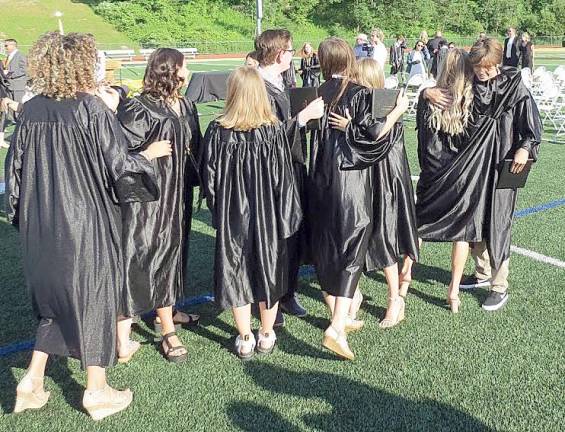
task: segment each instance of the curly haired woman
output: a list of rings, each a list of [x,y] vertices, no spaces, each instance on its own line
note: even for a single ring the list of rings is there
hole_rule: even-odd
[[[158,194],[151,158],[170,155],[170,145],[165,142],[155,143],[139,154],[128,154],[127,141],[113,112],[117,103],[117,95],[96,92],[94,77],[96,50],[94,38],[90,35],[72,33],[65,36],[55,33],[46,33],[36,43],[29,54],[30,74],[36,96],[23,105],[6,162],[6,194],[8,220],[19,229],[23,250],[24,275],[32,294],[34,311],[39,321],[34,350],[29,368],[17,387],[16,412],[44,407],[50,395],[44,389],[44,377],[48,356],[53,355],[78,358],[87,374],[87,383],[82,405],[94,419],[98,420],[125,409],[132,401],[131,390],[116,391],[107,384],[105,370],[116,362],[116,324],[123,281],[118,200],[153,200]],[[139,186],[127,177],[142,178],[144,187]]]

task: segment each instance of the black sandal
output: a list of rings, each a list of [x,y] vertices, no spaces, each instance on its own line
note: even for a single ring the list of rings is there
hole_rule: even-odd
[[[169,338],[176,335],[176,330],[175,332],[171,332],[164,335],[162,337],[160,345],[161,352],[168,361],[174,363],[180,363],[186,361],[188,356],[188,352],[178,355],[174,355],[174,353],[180,350],[185,350],[186,352],[186,347],[182,344],[174,348],[170,342],[169,343]],[[165,342],[168,348],[165,350],[162,342]]]

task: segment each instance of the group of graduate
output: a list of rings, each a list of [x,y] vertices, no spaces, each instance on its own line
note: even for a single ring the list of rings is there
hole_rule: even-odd
[[[229,76],[226,105],[202,137],[195,105],[179,94],[189,75],[183,55],[174,49],[157,49],[149,58],[140,95],[133,98],[95,82],[96,46],[92,35],[48,33],[41,37],[29,53],[29,71],[36,96],[22,105],[6,163],[6,193],[8,218],[19,231],[23,247],[24,272],[39,322],[31,363],[17,387],[15,412],[43,407],[50,397],[43,384],[49,355],[78,358],[88,377],[82,405],[95,421],[125,409],[133,399],[132,391],[111,389],[106,380],[105,368],[131,360],[140,344],[129,339],[132,317],[155,310],[162,338],[159,347],[165,359],[176,363],[187,359],[187,350],[175,332],[175,322],[196,322],[198,317],[173,311],[175,303],[182,298],[195,186],[206,200],[216,232],[214,264],[214,295],[219,308],[232,310],[236,326],[235,354],[243,359],[272,352],[276,344],[275,328],[284,321],[279,309],[303,317],[307,312],[296,299],[299,265],[313,263],[331,320],[321,344],[343,359],[354,359],[346,333],[362,329],[364,322],[356,318],[363,299],[358,284],[363,271],[383,270],[388,284],[388,308],[379,328],[392,328],[403,320],[412,267],[419,257],[419,240],[453,242],[452,275],[446,298],[453,312],[459,311],[459,288],[469,244],[481,265],[476,276],[494,285],[492,293],[506,297],[511,223],[516,191],[496,189],[499,162],[506,157],[513,158],[516,173],[537,153],[542,128],[534,102],[515,69],[499,67],[503,54],[499,43],[491,39],[477,42],[470,52],[451,50],[436,86],[422,93],[417,110],[418,148],[421,170],[415,201],[404,143],[404,127],[401,118],[409,103],[401,91],[391,112],[384,118],[372,117],[372,89],[384,87],[383,70],[373,58],[357,62],[352,49],[343,39],[331,37],[321,43],[316,54],[324,80],[318,97],[293,118],[282,75],[290,66],[294,52],[291,34],[285,30],[267,30],[255,39],[258,67],[241,66]],[[255,334],[251,327],[252,305],[257,305],[261,326]],[[308,131],[307,122],[320,118],[321,129]]]

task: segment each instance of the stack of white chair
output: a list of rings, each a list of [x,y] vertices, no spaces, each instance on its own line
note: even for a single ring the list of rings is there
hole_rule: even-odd
[[[553,72],[547,71],[544,67],[540,67],[535,70],[532,77],[532,86],[531,91],[537,104],[539,110],[547,133],[555,136],[556,140],[561,140],[560,137],[565,135],[565,66],[560,66]]]

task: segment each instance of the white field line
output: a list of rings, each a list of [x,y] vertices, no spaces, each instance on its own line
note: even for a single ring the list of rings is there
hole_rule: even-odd
[[[546,256],[530,250],[511,245],[511,252],[521,255],[540,262],[552,265],[556,267],[565,269],[565,262],[558,260],[558,259]]]
[[[417,181],[419,180],[419,176],[413,175],[411,177],[412,182],[413,181]]]

